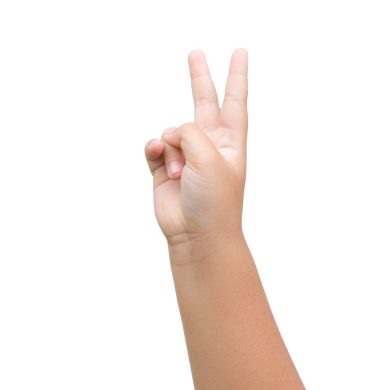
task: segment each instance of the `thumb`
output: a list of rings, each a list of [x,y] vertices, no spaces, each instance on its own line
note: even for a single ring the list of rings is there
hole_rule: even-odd
[[[164,140],[171,145],[182,150],[186,161],[187,162],[193,165],[202,164],[208,164],[210,163],[220,156],[219,152],[205,132],[195,123],[189,122],[177,128],[172,128],[165,132],[163,136]]]

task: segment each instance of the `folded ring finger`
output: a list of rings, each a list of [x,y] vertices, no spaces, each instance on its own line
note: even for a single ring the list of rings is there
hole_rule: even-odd
[[[178,179],[181,177],[181,173],[185,163],[183,152],[179,149],[165,142],[164,143],[164,154],[163,154],[167,171],[168,179]],[[166,129],[163,133],[165,133]],[[163,140],[163,135],[162,138]]]

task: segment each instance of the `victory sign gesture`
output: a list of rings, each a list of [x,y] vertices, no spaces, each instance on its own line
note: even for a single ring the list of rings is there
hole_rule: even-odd
[[[246,49],[237,49],[232,53],[222,106],[220,107],[216,91],[204,53],[200,50],[192,51],[188,56],[189,67],[195,111],[194,121],[164,130],[160,140],[152,139],[145,146],[145,156],[153,177],[154,199],[154,210],[159,224],[170,245],[174,246],[188,243],[208,237],[215,239],[221,235],[228,236],[242,233],[242,210],[246,171],[246,149],[248,122],[247,105],[248,83],[248,55]]]

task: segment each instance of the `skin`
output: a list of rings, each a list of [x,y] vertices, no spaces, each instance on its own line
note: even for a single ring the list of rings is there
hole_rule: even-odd
[[[177,127],[165,129],[160,139],[152,139],[145,146],[145,156],[153,177],[154,209],[158,223],[167,240],[173,278],[189,356],[195,389],[303,389],[304,387],[276,325],[254,262],[243,233],[242,224],[242,215],[246,170],[246,152],[248,121],[247,105],[248,89],[248,52],[244,49],[237,49],[232,54],[223,103],[220,107],[204,53],[200,49],[189,53],[188,59],[195,110],[194,122],[189,122]]]

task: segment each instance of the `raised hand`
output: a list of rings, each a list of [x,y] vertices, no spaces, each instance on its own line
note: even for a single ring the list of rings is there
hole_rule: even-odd
[[[145,154],[153,179],[155,213],[159,224],[170,245],[175,245],[197,240],[205,236],[228,235],[242,232],[242,210],[246,171],[246,147],[248,123],[247,105],[248,83],[248,57],[246,49],[238,49],[232,54],[222,107],[220,108],[217,95],[204,54],[199,50],[192,51],[188,57],[195,111],[194,122],[187,123],[175,128],[169,128],[164,131],[160,140],[152,139],[145,146]]]

